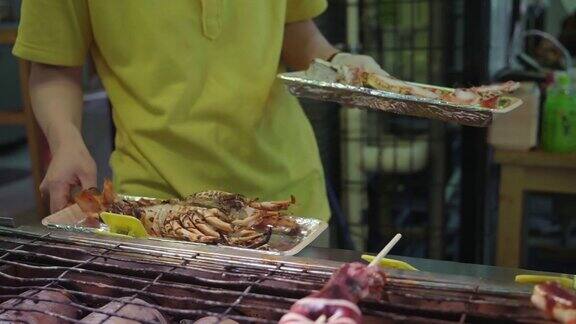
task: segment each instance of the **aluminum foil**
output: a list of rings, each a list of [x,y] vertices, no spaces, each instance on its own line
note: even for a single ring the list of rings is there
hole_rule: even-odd
[[[259,253],[277,255],[295,255],[315,240],[328,226],[326,222],[316,219],[295,216],[291,216],[300,226],[300,232],[296,235],[286,235],[273,233],[265,249],[254,249],[239,247],[235,247],[224,245],[216,245],[220,248],[233,251],[245,250]],[[47,227],[66,231],[70,232],[99,234],[108,231],[108,226],[102,222],[98,228],[83,227],[82,222],[86,217],[76,204],[54,214],[47,216],[42,220],[42,224]],[[149,241],[171,242],[193,246],[207,246],[207,244],[154,237],[148,237]],[[128,196],[124,195],[119,198],[130,200],[151,199],[144,197]]]
[[[305,72],[299,72],[283,73],[278,76],[287,86],[290,92],[295,96],[324,101],[336,102],[351,107],[371,109],[399,114],[457,123],[468,126],[485,127],[490,125],[495,114],[506,113],[520,106],[523,102],[518,98],[507,96],[502,97],[508,100],[507,106],[496,109],[481,108],[477,106],[457,105],[449,104],[441,100],[421,98],[413,96],[399,94],[378,90],[332,82],[328,82],[311,79],[307,77]],[[453,89],[424,85],[425,87],[449,90]],[[424,86],[419,84],[413,83],[415,85]]]

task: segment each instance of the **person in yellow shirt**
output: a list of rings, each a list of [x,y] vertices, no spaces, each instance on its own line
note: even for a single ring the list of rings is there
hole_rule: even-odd
[[[50,196],[51,211],[56,211],[64,207],[74,186],[88,188],[96,185],[96,166],[81,137],[81,111],[82,105],[81,68],[88,53],[92,56],[113,107],[113,119],[117,130],[111,163],[115,188],[121,193],[153,197],[181,197],[197,191],[213,189],[239,193],[268,200],[281,199],[294,195],[297,199],[296,214],[328,221],[330,214],[325,189],[324,176],[312,128],[296,98],[290,95],[275,75],[287,69],[304,70],[314,58],[329,59],[336,56],[341,63],[371,69],[380,69],[371,57],[339,53],[321,34],[311,19],[322,13],[328,4],[323,0],[23,0],[17,41],[12,52],[18,57],[32,61],[30,87],[33,110],[48,140],[53,158],[40,188]]]

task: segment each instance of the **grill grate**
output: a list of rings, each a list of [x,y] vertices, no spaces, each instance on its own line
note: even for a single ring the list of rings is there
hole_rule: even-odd
[[[232,256],[206,252],[192,251],[177,253],[168,248],[144,249],[135,244],[112,241],[93,240],[88,237],[74,239],[60,235],[56,232],[42,234],[0,228],[0,300],[18,298],[21,302],[0,305],[0,314],[17,309],[23,301],[48,302],[77,308],[77,318],[47,312],[40,309],[34,311],[62,321],[80,323],[79,319],[94,311],[103,314],[103,321],[113,316],[134,321],[136,318],[98,309],[109,302],[117,301],[123,305],[139,305],[137,301],[123,299],[119,301],[120,297],[135,297],[146,301],[173,323],[208,316],[224,317],[243,323],[275,323],[295,301],[322,287],[334,269],[329,265],[300,263],[247,256]],[[389,277],[383,298],[378,302],[365,302],[360,305],[365,317],[365,323],[409,322],[420,323],[477,323],[491,321],[496,323],[521,322],[542,323],[547,321],[542,314],[530,306],[527,294],[490,290],[477,284],[413,275],[393,273]],[[18,294],[31,290],[66,293],[73,302],[61,302]]]

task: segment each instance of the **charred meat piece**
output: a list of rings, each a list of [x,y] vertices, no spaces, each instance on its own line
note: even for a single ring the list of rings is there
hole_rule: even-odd
[[[544,311],[550,316],[562,323],[569,324],[576,324],[576,294],[564,288],[557,283],[551,282],[535,285],[531,299],[532,302],[535,306]]]
[[[289,312],[282,317],[279,323],[284,324],[317,323],[362,323],[362,315],[357,303],[364,298],[379,299],[385,282],[385,275],[381,271],[379,267],[373,266],[369,266],[359,263],[349,263],[344,265],[337,270],[323,288],[319,291],[314,293],[309,296],[299,300],[291,307]]]
[[[109,315],[99,312],[94,312],[89,314],[81,320],[82,323],[115,324],[137,324],[143,321],[165,324],[169,323],[158,310],[150,306],[150,304],[140,299],[131,297],[122,297],[103,306],[100,310],[115,314],[121,316],[125,316],[126,318],[115,316],[110,317]],[[125,304],[126,301],[131,302],[136,304]],[[135,320],[127,319],[128,317]]]
[[[0,305],[0,323],[38,323],[55,324],[64,322],[64,320],[49,314],[55,314],[73,319],[77,319],[80,313],[78,309],[72,305],[72,301],[67,293],[51,290],[30,290],[21,294],[21,296],[33,299],[28,299],[14,298],[6,301]],[[2,310],[6,308],[16,308],[19,310]],[[48,300],[50,301],[38,301],[34,299]]]

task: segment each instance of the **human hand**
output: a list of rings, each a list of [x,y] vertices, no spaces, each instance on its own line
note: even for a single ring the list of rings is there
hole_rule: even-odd
[[[53,156],[45,176],[40,186],[41,193],[49,195],[50,201],[50,206],[51,214],[65,208],[70,199],[70,192],[75,186],[80,186],[84,189],[88,189],[96,186],[96,177],[97,171],[96,164],[90,154],[83,141],[81,138],[72,139],[68,142],[59,146],[53,150]]]
[[[330,62],[335,65],[342,65],[347,66],[351,68],[358,68],[365,72],[377,74],[384,76],[389,76],[389,74],[381,68],[379,64],[371,57],[366,55],[361,55],[346,53],[338,53],[332,58]]]

